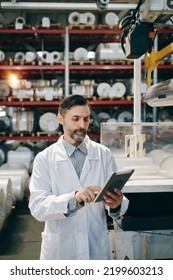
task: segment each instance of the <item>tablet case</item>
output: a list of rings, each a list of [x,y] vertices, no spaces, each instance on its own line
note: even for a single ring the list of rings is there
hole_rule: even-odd
[[[109,192],[113,192],[115,188],[117,188],[121,190],[132,174],[133,174],[134,170],[135,169],[129,169],[131,170],[126,170],[113,172],[109,179],[106,182],[103,187],[100,191],[95,198],[94,202],[99,202],[103,200],[103,196],[109,191]]]

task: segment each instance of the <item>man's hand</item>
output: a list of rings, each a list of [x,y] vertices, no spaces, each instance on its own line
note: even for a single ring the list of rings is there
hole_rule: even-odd
[[[89,186],[84,189],[77,191],[75,197],[76,195],[76,199],[79,203],[83,202],[87,203],[91,203],[95,199],[96,195],[100,190],[101,189],[97,186]]]
[[[123,199],[123,195],[121,191],[119,189],[115,188],[114,191],[114,193],[108,192],[107,193],[104,197],[103,195],[103,205],[104,203],[107,207],[108,206],[113,209],[117,208],[121,203]]]

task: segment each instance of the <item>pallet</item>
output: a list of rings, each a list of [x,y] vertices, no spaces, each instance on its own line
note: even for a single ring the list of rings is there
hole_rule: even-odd
[[[54,97],[50,100],[48,100],[43,97],[41,97],[37,96],[36,98],[35,96],[35,100],[39,102],[40,102],[44,101],[42,102],[47,101],[60,101],[64,98],[62,96],[56,97]]]
[[[126,98],[126,100],[130,100],[128,101],[134,100],[134,96],[132,95],[127,95]]]
[[[36,136],[40,137],[39,136],[47,137],[56,136],[56,134],[58,138],[58,135],[57,134],[59,133],[55,132],[36,132]]]
[[[133,62],[130,60],[100,60],[99,63],[101,65],[132,65]]]
[[[69,29],[73,29],[84,30],[92,30],[96,29],[96,25],[86,24],[69,24]]]
[[[14,102],[16,101],[19,102],[33,102],[34,101],[34,97],[30,97],[22,98],[15,96],[9,96],[7,99],[7,101],[11,102],[15,101]]]
[[[124,96],[120,97],[108,97],[110,96],[106,97],[102,97],[100,96],[99,95],[98,100],[125,100],[126,98]]]
[[[43,27],[42,24],[36,24],[35,28],[38,29],[48,30],[49,29],[59,29],[63,28],[63,24],[61,23],[52,23],[51,22],[50,27]]]
[[[35,135],[35,133],[31,132],[26,132],[15,131],[8,133],[9,135],[9,137],[16,137],[14,136],[19,137],[19,136],[22,137],[26,137],[24,136],[30,137],[34,137]]]
[[[5,25],[6,24],[1,24],[0,27],[2,29],[10,29],[21,30],[28,29],[32,29],[32,25],[28,24],[24,24],[23,27],[23,29],[15,29],[15,24],[11,24]]]
[[[96,64],[94,60],[90,60],[80,61],[71,60],[73,61],[69,61],[69,65],[95,65]]]
[[[60,61],[52,63],[47,63],[43,61],[39,61],[38,64],[39,66],[43,66],[46,65],[44,66],[49,65],[64,65],[64,61],[62,60],[60,60]]]
[[[103,29],[109,30],[110,29],[119,29],[118,25],[114,25],[102,24],[98,24],[97,28],[100,30]]]
[[[4,102],[8,101],[8,96],[1,96],[0,98],[0,102]]]
[[[14,64],[14,66],[17,65],[25,66],[26,65],[31,65],[35,66],[36,64],[36,62],[34,61],[30,62],[26,62],[25,60],[23,61],[18,62],[14,61],[10,61],[9,65],[13,66]]]

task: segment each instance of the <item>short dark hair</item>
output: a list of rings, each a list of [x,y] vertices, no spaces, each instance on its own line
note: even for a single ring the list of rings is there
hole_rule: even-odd
[[[83,106],[88,105],[90,109],[90,107],[89,103],[87,99],[81,95],[76,94],[72,94],[66,97],[60,102],[58,111],[59,111],[60,114],[66,113],[64,112],[68,110],[72,107],[78,105],[79,105]]]

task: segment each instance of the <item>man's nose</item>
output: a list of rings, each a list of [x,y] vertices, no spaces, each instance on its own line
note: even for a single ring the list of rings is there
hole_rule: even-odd
[[[84,120],[81,119],[79,122],[79,127],[81,128],[85,128],[85,124]]]

